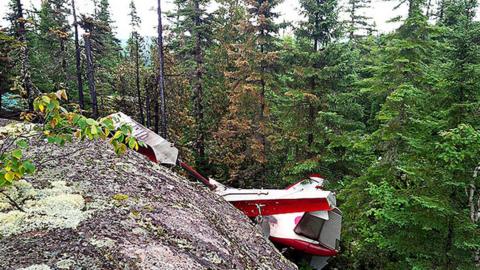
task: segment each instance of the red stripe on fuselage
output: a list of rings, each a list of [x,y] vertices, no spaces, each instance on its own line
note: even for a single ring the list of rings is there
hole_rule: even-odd
[[[147,146],[145,147],[139,147],[138,152],[143,155],[144,155],[151,161],[155,163],[157,163],[156,157],[154,152],[151,147]]]
[[[296,239],[280,238],[274,237],[270,237],[270,240],[275,243],[290,247],[299,251],[305,252],[305,253],[317,256],[336,256],[338,252],[335,250],[329,249],[325,247]]]
[[[261,215],[266,216],[270,215],[300,212],[325,211],[332,210],[326,198],[302,198],[300,199],[283,199],[261,200],[235,201],[230,201],[235,207],[239,209],[243,212],[249,217],[255,217],[261,214]],[[259,206],[261,210],[261,213],[259,211]]]

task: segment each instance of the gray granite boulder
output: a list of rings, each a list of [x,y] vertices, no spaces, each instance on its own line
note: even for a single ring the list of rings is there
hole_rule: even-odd
[[[5,196],[0,193],[0,269],[200,269],[297,269],[294,265],[283,257],[249,220],[246,216],[221,198],[199,185],[191,182],[168,168],[154,164],[138,153],[131,151],[122,156],[116,156],[108,143],[102,141],[69,143],[60,147],[37,138],[30,140],[29,156],[37,167],[37,173],[18,182],[4,192],[21,206],[21,211],[12,206]],[[28,131],[10,126],[0,128],[1,143],[5,143],[5,135],[9,133],[20,134]]]

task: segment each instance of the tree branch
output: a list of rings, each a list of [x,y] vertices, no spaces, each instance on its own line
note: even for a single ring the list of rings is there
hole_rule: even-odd
[[[18,205],[16,201],[12,199],[9,195],[5,193],[5,190],[1,190],[0,193],[6,197],[9,201],[11,205],[18,209],[19,211],[24,212],[25,212],[23,208]]]

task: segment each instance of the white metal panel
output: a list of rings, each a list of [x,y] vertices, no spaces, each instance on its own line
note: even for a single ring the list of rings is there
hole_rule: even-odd
[[[169,142],[157,134],[134,120],[129,116],[121,112],[110,115],[110,116],[114,122],[116,128],[119,128],[122,124],[127,124],[131,126],[133,130],[133,134],[138,140],[142,141],[150,147],[151,147],[155,155],[157,162],[164,164],[168,164],[175,165],[178,157],[178,149],[174,147],[172,143]]]

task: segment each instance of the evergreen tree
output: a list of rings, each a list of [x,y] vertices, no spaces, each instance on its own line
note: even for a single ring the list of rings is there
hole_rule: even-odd
[[[473,21],[478,1],[453,1],[446,4],[443,19],[440,23],[449,29],[448,41],[450,45],[444,53],[450,60],[445,70],[445,75],[447,83],[444,87],[444,93],[441,104],[448,104],[446,111],[448,130],[442,134],[442,150],[443,161],[449,170],[444,174],[445,179],[450,178],[457,181],[444,180],[450,193],[451,203],[459,215],[459,219],[465,221],[465,216],[462,212],[468,208],[470,224],[478,227],[480,219],[480,196],[478,192],[480,184],[477,178],[479,162],[475,159],[480,127],[475,112],[479,106],[480,98],[478,90],[480,86],[480,74],[478,70],[480,63],[480,47],[478,43],[480,36],[480,23]],[[458,230],[471,233],[474,243],[478,243],[478,234],[459,227],[453,218],[448,224],[454,240]],[[473,251],[472,260],[477,267],[480,265],[480,246],[474,244],[470,247],[465,248],[469,240],[463,246],[467,251]],[[459,186],[463,187],[467,193],[464,194]],[[450,264],[455,265],[455,261],[452,257]]]
[[[110,12],[110,5],[108,0],[100,0],[96,5],[96,12],[93,18],[97,27],[93,28],[92,36],[95,41],[92,48],[94,52],[93,55],[97,68],[96,73],[96,77],[97,83],[96,87],[100,97],[101,102],[110,95],[114,93],[114,87],[115,85],[112,74],[114,74],[117,66],[121,59],[121,51],[120,41],[116,38],[112,28],[113,23]],[[106,109],[101,106],[99,106],[101,110]],[[104,101],[99,104],[102,105]]]
[[[0,27],[0,115],[2,112],[2,98],[3,94],[7,93],[12,87],[12,83],[13,72],[12,72],[15,65],[12,58],[12,54],[15,50],[15,46],[18,45],[14,38],[8,34],[7,29]]]
[[[71,13],[67,7],[67,0],[47,0],[41,2],[41,8],[39,14],[39,42],[36,48],[37,53],[35,57],[36,65],[43,68],[41,70],[42,76],[36,76],[37,85],[47,91],[62,89],[68,88],[66,84],[69,80],[69,72],[67,68],[68,56],[67,51],[70,35],[70,27],[66,17]]]
[[[274,69],[277,56],[276,49],[276,36],[280,27],[274,20],[280,15],[273,10],[281,2],[277,0],[246,0],[247,9],[250,17],[248,29],[254,36],[256,54],[256,58],[259,63],[257,66],[252,66],[253,74],[249,75],[256,78],[259,84],[258,95],[258,113],[255,114],[252,122],[255,135],[260,147],[256,149],[257,155],[261,165],[260,170],[255,177],[260,184],[264,184],[265,179],[267,175],[267,165],[268,145],[267,138],[269,131],[267,130],[269,125],[268,108],[266,97],[269,93],[266,91],[272,91],[273,84],[271,75]]]
[[[82,110],[85,109],[84,100],[83,86],[83,82],[81,64],[81,51],[79,39],[78,24],[76,13],[75,0],[71,0],[72,13],[73,17],[74,35],[75,54],[76,72],[77,83],[78,93],[78,97],[79,105]]]
[[[142,42],[140,34],[138,32],[138,28],[141,22],[140,18],[138,17],[135,5],[132,0],[130,3],[130,25],[132,28],[131,36],[129,42],[129,46],[130,60],[134,62],[135,70],[135,85],[138,102],[138,109],[140,117],[140,123],[144,124],[145,120],[143,110],[143,104],[141,96],[140,81],[140,61],[141,46],[140,48]]]
[[[348,32],[348,36],[350,40],[354,40],[360,36],[366,36],[367,32],[371,27],[371,23],[370,22],[371,18],[365,15],[364,14],[366,9],[370,8],[371,0],[348,0],[346,12],[348,13],[349,18],[347,22],[348,27],[347,28]]]
[[[31,75],[29,53],[29,46],[27,38],[27,31],[26,24],[27,20],[24,15],[24,11],[23,6],[21,0],[11,0],[10,5],[11,13],[7,16],[10,22],[12,27],[12,31],[20,43],[19,49],[20,77],[20,81],[19,86],[21,87],[20,91],[24,97],[26,97],[28,104],[29,110],[33,112],[33,101],[35,96],[39,94],[39,90],[35,87],[32,81]]]
[[[222,173],[232,184],[239,186],[257,186],[264,184],[267,176],[268,130],[272,124],[269,120],[267,97],[273,94],[273,74],[276,67],[277,52],[276,35],[280,26],[273,21],[279,15],[272,11],[278,3],[277,1],[246,1],[247,7],[246,13],[237,3],[233,1],[224,4],[228,9],[230,16],[221,38],[223,43],[224,53],[229,61],[222,64],[224,68],[224,84],[229,90],[227,99],[222,102],[228,102],[228,108],[218,125],[218,130],[215,134],[216,145],[222,159],[218,161],[229,169]],[[242,35],[235,35],[236,31]]]
[[[155,114],[157,120],[161,116],[161,125],[160,132],[161,136],[166,139],[168,138],[167,125],[167,117],[165,95],[165,77],[164,70],[165,66],[164,61],[164,53],[163,34],[162,13],[161,4],[161,0],[157,0],[157,14],[158,20],[157,31],[158,33],[157,38],[158,64],[158,80],[157,80],[159,96],[156,100],[155,104],[159,103],[157,100],[160,99],[159,104],[156,108]],[[158,134],[159,130],[158,123],[160,121],[156,120],[155,130]],[[147,107],[149,107],[149,102],[147,102]],[[160,112],[157,111],[160,110]]]
[[[472,254],[478,247],[478,233],[466,214],[468,197],[464,190],[473,181],[477,181],[472,175],[477,162],[470,158],[476,143],[476,130],[462,123],[450,130],[448,123],[454,120],[441,108],[452,101],[443,100],[444,96],[438,88],[442,86],[442,69],[448,61],[440,52],[438,29],[429,25],[421,10],[422,2],[410,1],[409,16],[398,32],[385,38],[380,60],[372,78],[365,80],[364,89],[377,96],[382,105],[375,115],[377,129],[361,144],[366,150],[373,149],[371,162],[360,177],[351,182],[341,193],[340,199],[345,200],[344,209],[356,211],[347,214],[347,225],[351,230],[347,245],[359,268],[414,268],[465,269],[472,266]],[[447,95],[451,99],[462,95]],[[371,253],[377,254],[372,258]]]
[[[193,147],[195,154],[195,164],[201,170],[205,169],[208,162],[205,150],[205,145],[207,130],[205,125],[204,102],[204,82],[206,78],[204,63],[204,57],[206,48],[210,45],[211,39],[211,31],[210,27],[211,21],[211,17],[206,11],[206,7],[210,1],[206,0],[176,0],[175,2],[177,9],[175,13],[169,15],[176,18],[173,30],[176,36],[176,40],[172,44],[179,58],[184,61],[183,67],[190,80],[192,95],[192,113],[195,123],[192,133],[196,135],[193,136]]]
[[[86,58],[87,70],[87,76],[91,102],[92,116],[96,119],[99,115],[99,110],[97,98],[97,86],[95,77],[98,69],[95,64],[96,60],[95,57],[94,52],[99,52],[103,50],[105,45],[103,38],[101,33],[106,33],[104,32],[109,31],[109,27],[102,22],[98,21],[91,17],[82,15],[79,25],[83,28],[85,32],[83,36],[84,40],[84,45]]]
[[[279,123],[277,151],[275,155],[279,173],[278,177],[286,176],[288,181],[294,181],[311,173],[321,173],[332,181],[341,179],[346,174],[352,174],[356,168],[345,154],[352,144],[352,138],[360,135],[364,127],[362,121],[364,107],[360,103],[360,96],[354,87],[356,81],[355,64],[359,56],[358,51],[352,50],[348,44],[337,41],[340,35],[336,1],[301,1],[301,12],[307,17],[296,30],[296,39],[290,40],[285,40],[284,47],[280,54],[282,58],[282,65],[285,70],[281,72],[279,81],[283,82],[283,92],[276,97],[275,106],[272,111]]]

